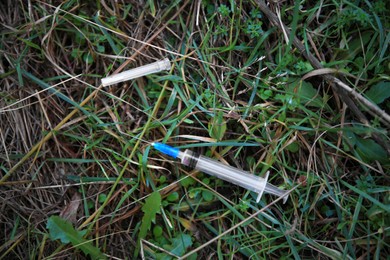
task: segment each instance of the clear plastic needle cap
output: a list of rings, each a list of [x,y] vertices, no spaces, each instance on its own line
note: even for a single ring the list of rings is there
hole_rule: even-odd
[[[169,70],[171,68],[171,64],[168,58],[146,65],[129,70],[104,78],[102,78],[102,85],[105,86],[115,84],[136,78],[155,73],[165,70]]]

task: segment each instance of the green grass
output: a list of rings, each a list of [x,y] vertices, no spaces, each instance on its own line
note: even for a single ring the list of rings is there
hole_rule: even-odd
[[[146,1],[145,6],[135,3],[68,0],[59,5],[54,1],[10,4],[0,3],[0,21],[4,28],[0,32],[0,129],[0,259],[73,257],[78,259],[101,258],[100,252],[108,258],[131,259],[144,257],[148,259],[202,258],[301,259],[323,258],[340,259],[385,259],[390,253],[389,122],[385,119],[390,110],[389,9],[385,1],[272,2],[265,13],[260,1],[231,1],[226,3],[211,1]],[[190,169],[152,149],[150,144],[157,141],[185,149],[190,149],[262,177],[270,170],[269,182],[291,192],[286,204],[271,195],[264,195],[258,204],[255,194],[229,183]],[[172,60],[172,70],[103,88],[99,85],[102,77],[165,58]],[[371,107],[357,102],[352,95],[339,90],[324,72],[341,80],[371,103]],[[292,33],[288,35],[270,22],[272,13],[276,14]],[[302,42],[304,52],[300,52],[293,37]],[[313,62],[305,52],[312,54],[320,63]],[[65,223],[58,216],[69,219]],[[316,70],[319,63],[324,69]]]

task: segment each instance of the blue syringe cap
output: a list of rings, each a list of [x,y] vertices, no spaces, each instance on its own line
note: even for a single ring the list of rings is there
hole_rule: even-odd
[[[178,148],[175,148],[165,144],[156,142],[157,143],[152,143],[152,146],[157,150],[165,154],[174,158],[177,158],[180,152]]]

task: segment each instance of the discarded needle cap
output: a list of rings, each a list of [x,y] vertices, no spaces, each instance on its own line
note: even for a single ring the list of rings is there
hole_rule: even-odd
[[[155,142],[157,143],[152,143],[152,146],[157,150],[161,152],[174,158],[177,158],[180,152],[178,148],[172,147],[168,145],[161,143]]]
[[[168,58],[146,65],[122,72],[118,74],[114,75],[104,78],[102,78],[102,86],[106,86],[119,83],[125,81],[136,78],[165,70],[168,70],[172,67]]]

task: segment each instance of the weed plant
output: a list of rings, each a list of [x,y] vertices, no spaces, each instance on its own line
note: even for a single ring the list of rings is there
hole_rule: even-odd
[[[389,6],[386,1],[268,1],[268,8],[292,33],[279,29],[260,5],[261,0],[241,1],[182,0],[172,1],[76,1],[19,1],[3,0],[0,6],[0,259],[137,259],[292,259],[387,259],[390,253],[389,123],[327,79],[329,73],[348,85],[387,115],[390,111]],[[188,168],[152,149],[150,143],[156,141],[190,149],[260,176],[270,171],[269,183],[291,192],[286,204],[272,196],[264,195],[260,203],[256,203],[256,195],[242,188]],[[172,60],[172,70],[103,88],[99,82],[103,77],[165,58]],[[303,53],[313,54],[324,68],[318,69]],[[304,53],[295,46],[294,36],[305,47]]]

